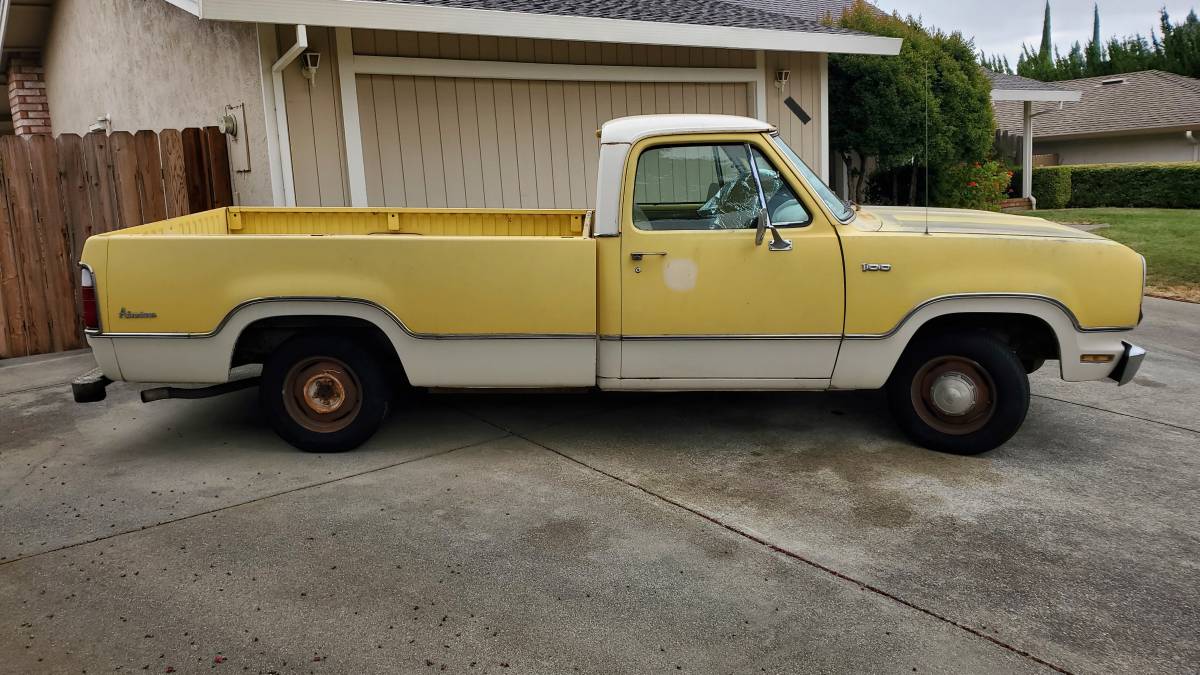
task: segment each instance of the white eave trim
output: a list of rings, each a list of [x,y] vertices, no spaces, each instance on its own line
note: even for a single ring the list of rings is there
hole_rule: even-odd
[[[167,0],[165,1],[198,17],[202,16],[201,15],[200,0]]]
[[[2,53],[7,26],[11,3],[10,0],[0,0],[0,53]]]
[[[810,52],[898,55],[903,40],[876,36],[802,32],[554,15],[358,0],[202,0],[199,15],[202,19],[271,23],[302,24],[349,28],[359,28],[603,42]],[[168,0],[179,4],[188,0]]]
[[[354,74],[522,80],[621,82],[690,82],[751,83],[760,80],[760,71],[756,69],[722,68],[657,67],[586,65],[444,59],[431,58],[347,55],[346,60],[352,63]]]
[[[1082,92],[1078,91],[1054,90],[1032,90],[1016,89],[1012,90],[998,89],[993,89],[991,93],[992,101],[1022,101],[1045,102],[1077,102],[1081,100]]]

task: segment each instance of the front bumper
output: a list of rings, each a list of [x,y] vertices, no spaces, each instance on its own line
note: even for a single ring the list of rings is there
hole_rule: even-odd
[[[1117,382],[1119,387],[1132,381],[1140,368],[1146,354],[1146,350],[1128,342],[1122,341],[1124,348],[1123,353],[1109,377]]]

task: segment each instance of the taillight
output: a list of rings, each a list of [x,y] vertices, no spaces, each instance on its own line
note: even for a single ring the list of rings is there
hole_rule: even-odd
[[[100,329],[98,304],[94,276],[89,268],[83,266],[81,277],[81,294],[83,323],[86,330],[96,331]]]

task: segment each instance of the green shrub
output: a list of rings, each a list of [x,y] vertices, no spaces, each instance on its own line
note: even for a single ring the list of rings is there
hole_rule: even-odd
[[[1033,175],[1032,188],[1033,194],[1037,201],[1036,206],[1040,209],[1059,209],[1066,208],[1072,199],[1073,182],[1073,172],[1071,167],[1042,167],[1034,170]]]
[[[1137,208],[1200,208],[1200,163],[1161,163],[1157,164],[1128,164],[1080,165],[1034,168],[1033,193],[1037,201],[1037,207],[1042,209],[1124,207]],[[1020,171],[1014,175],[1010,192],[1014,195],[1020,195]]]
[[[938,172],[933,187],[932,202],[939,207],[959,208],[998,211],[1001,201],[1007,197],[1007,191],[1012,174],[1005,165],[994,161],[970,164],[963,163],[948,167]]]
[[[1200,208],[1200,163],[1156,164],[1085,165],[1071,166],[1072,195],[1070,206],[1074,208],[1105,207],[1176,208]]]

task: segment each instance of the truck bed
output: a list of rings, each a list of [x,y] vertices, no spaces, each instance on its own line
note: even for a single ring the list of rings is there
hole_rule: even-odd
[[[241,307],[267,300],[353,299],[382,308],[414,336],[433,339],[491,336],[595,335],[596,321],[596,242],[587,232],[591,220],[587,211],[537,211],[417,209],[317,209],[225,208],[101,234],[88,239],[83,258],[95,274],[100,295],[103,333],[205,337],[219,331]]]
[[[165,220],[119,231],[123,235],[308,235],[319,236],[364,235],[495,236],[513,237],[530,236],[585,237],[590,223],[590,211],[578,210],[434,209],[398,208],[394,209],[229,207]]]

